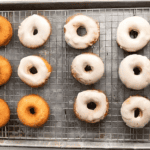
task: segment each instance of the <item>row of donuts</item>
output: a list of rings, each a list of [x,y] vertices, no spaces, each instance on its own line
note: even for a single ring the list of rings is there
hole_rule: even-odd
[[[106,96],[102,91],[98,90],[87,90],[79,93],[75,99],[73,110],[77,118],[88,123],[94,123],[98,122],[103,119],[107,116],[109,107],[109,103],[107,98]],[[43,126],[47,121],[49,117],[50,113],[50,107],[46,101],[41,97],[39,95],[31,94],[25,96],[21,98],[17,105],[17,113],[18,117],[21,122],[22,123],[27,126],[37,128]],[[122,105],[121,110],[122,119],[127,123],[125,124],[132,128],[143,128],[150,120],[150,115],[149,111],[150,107],[150,103],[149,99],[146,98],[141,96],[132,96],[127,99],[126,99]],[[0,127],[2,127],[7,124],[10,118],[10,110],[8,104],[2,99],[0,99],[0,106],[1,104],[0,113]]]
[[[119,76],[121,80],[125,85],[128,88],[139,90],[145,88],[150,82],[150,63],[149,59],[145,56],[134,54],[128,56],[121,61],[119,68]],[[100,57],[93,53],[84,53],[75,57],[73,61],[71,66],[71,70],[73,77],[81,83],[86,85],[90,85],[96,83],[103,76],[104,72],[104,65]],[[52,67],[51,66],[47,61],[47,60],[42,57],[38,56],[28,56],[21,59],[18,69],[18,75],[23,82],[32,87],[39,87],[44,85],[48,79],[52,71]],[[1,71],[0,78],[0,85],[4,84],[8,81],[11,76],[12,72],[12,68],[8,60],[0,55],[0,60],[1,64],[0,65]]]
[[[98,39],[100,35],[100,28],[99,23],[92,18],[81,14],[76,14],[72,16],[68,17],[64,26],[65,39],[67,43],[67,44],[76,49],[84,49],[88,47],[88,46],[92,46]],[[132,16],[134,17],[129,17],[125,19],[121,22],[120,23],[117,30],[117,38],[116,40],[119,46],[123,49],[129,52],[133,52],[137,51],[141,49],[149,42],[150,38],[150,26],[149,24],[144,18],[136,16]],[[18,36],[21,43],[26,47],[33,49],[37,48],[45,44],[48,39],[50,36],[52,31],[52,27],[50,21],[44,16],[34,14],[34,15],[28,17],[24,19],[19,27],[18,32]],[[1,31],[1,35],[0,46],[4,46],[8,44],[13,34],[12,29],[12,27],[9,21],[5,18],[1,16],[0,17],[0,21],[2,30]],[[79,36],[77,33],[77,29],[81,26],[85,28],[87,32],[85,36]],[[136,37],[132,38],[130,36],[131,32],[132,33],[136,34]]]

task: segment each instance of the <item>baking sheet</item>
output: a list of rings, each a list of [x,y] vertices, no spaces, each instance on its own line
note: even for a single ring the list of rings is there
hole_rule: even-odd
[[[4,11],[0,11],[0,15],[6,17],[11,23],[13,27],[13,37],[9,44],[5,47],[0,47],[0,55],[5,56],[10,62],[13,68],[13,73],[9,82],[4,86],[0,86],[0,98],[5,99],[11,109],[11,115],[9,123],[4,127],[0,129],[0,145],[9,146],[31,146],[46,147],[44,146],[53,147],[69,147],[76,148],[74,147],[95,148],[117,148],[121,147],[132,148],[149,148],[150,144],[150,123],[146,125],[143,129],[132,129],[126,126],[121,117],[120,111],[121,105],[125,99],[132,95],[138,94],[150,98],[150,86],[142,90],[138,91],[127,89],[120,80],[118,74],[118,67],[123,58],[130,54],[119,48],[116,42],[116,33],[119,22],[128,17],[136,15],[144,18],[150,23],[150,12],[149,8],[125,8],[113,9],[93,9],[71,10],[48,10]],[[91,17],[99,22],[100,26],[100,38],[93,46],[83,50],[77,50],[72,48],[66,44],[63,31],[63,27],[67,18],[68,17],[77,13],[81,13]],[[73,110],[74,99],[80,91],[86,90],[88,89],[99,89],[105,92],[108,98],[110,107],[107,117],[99,123],[91,124],[78,120],[75,116]],[[40,48],[32,50],[21,45],[18,38],[18,27],[23,20],[28,16],[33,14],[38,14],[46,16],[50,20],[52,27],[52,34],[46,44]],[[47,122],[43,127],[37,128],[32,128],[24,126],[18,119],[16,111],[17,104],[21,97],[32,93],[34,94],[38,94],[44,98],[50,106],[51,114]],[[88,86],[81,84],[72,77],[70,70],[70,66],[74,57],[84,52],[93,52],[101,57],[105,65],[105,72],[103,77],[96,84]],[[25,57],[30,55],[39,55],[45,58],[53,67],[53,71],[46,85],[39,88],[32,88],[24,84],[19,78],[17,74],[17,70],[20,60]],[[139,54],[144,55],[150,58],[149,50],[150,46],[150,42],[146,47],[136,53]]]

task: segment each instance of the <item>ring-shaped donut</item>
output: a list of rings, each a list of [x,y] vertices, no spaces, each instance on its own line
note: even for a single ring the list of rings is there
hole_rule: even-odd
[[[124,19],[119,25],[117,31],[117,42],[120,47],[121,48],[129,52],[134,52],[139,50],[143,48],[149,42],[150,38],[150,26],[149,24],[144,18],[136,16],[135,16]],[[131,38],[130,36],[130,32],[132,31],[136,31],[138,35],[137,36],[136,38]]]
[[[108,100],[105,94],[102,92],[98,90],[88,90],[78,93],[76,100],[75,98],[74,108],[74,112],[78,119],[85,121],[89,123],[94,123],[98,122],[103,119],[104,119],[107,114],[108,114],[108,110],[109,106]],[[91,106],[91,107],[88,105],[95,105],[95,107]]]
[[[41,126],[47,121],[50,114],[50,110],[49,106],[45,100],[41,97],[37,95],[33,94],[29,95],[27,95],[21,98],[17,105],[17,112],[19,120],[25,125],[32,127],[39,127]]]
[[[81,14],[77,14],[72,16],[67,19],[66,24],[64,27],[65,39],[68,45],[69,45],[74,48],[79,49],[84,49],[88,47],[88,46],[92,46],[98,40],[100,33],[100,28],[98,22],[97,22],[93,19],[87,16]],[[84,27],[86,30],[87,34],[83,36],[79,36],[77,33],[77,29],[80,27]]]
[[[39,47],[45,44],[45,43],[48,39],[51,33],[51,25],[49,21],[49,20],[42,16],[34,14],[34,15],[28,17],[24,20],[23,21],[19,27],[18,34],[20,42],[25,46],[29,48],[30,48],[34,49]]]
[[[23,82],[32,87],[36,87],[43,86],[49,77],[51,73],[52,69],[51,65],[43,58],[38,56],[28,56],[21,59],[18,69],[18,75]]]
[[[140,90],[148,86],[150,79],[150,63],[149,59],[145,56],[134,54],[132,55],[130,55],[123,59],[121,63],[120,62],[119,71],[119,76],[121,80],[125,85],[128,89],[129,88],[137,90]]]
[[[104,73],[104,65],[100,57],[95,54],[91,53],[84,53],[82,54],[81,54],[75,57],[73,61],[71,66],[71,70],[73,77],[81,83],[87,85],[93,84],[99,80],[103,75]]]
[[[129,98],[125,100],[123,104],[122,103],[121,112],[122,118],[126,124],[128,126],[132,128],[142,128],[149,122],[150,118],[150,112],[149,114],[150,106],[150,101],[148,99],[141,96],[130,96]],[[138,110],[138,113],[134,112],[137,110]]]

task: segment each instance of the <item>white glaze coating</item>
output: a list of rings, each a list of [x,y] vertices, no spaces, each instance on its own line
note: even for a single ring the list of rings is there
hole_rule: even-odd
[[[137,90],[140,90],[144,88],[149,84],[150,80],[150,63],[149,59],[145,56],[134,54],[132,55],[130,55],[123,59],[121,63],[120,62],[119,71],[119,75],[121,80],[125,85],[128,89],[129,88]],[[135,75],[133,69],[136,67],[140,67],[142,70],[139,75]]]
[[[28,17],[24,20],[23,21],[19,27],[18,34],[20,40],[23,45],[30,48],[35,48],[40,46],[43,45],[48,38],[50,34],[51,30],[51,28],[49,22],[43,17],[35,14],[33,15]],[[38,31],[39,32],[35,35],[33,35],[34,29],[37,29]]]
[[[105,94],[99,91],[95,90],[88,90],[78,93],[76,100],[75,99],[74,111],[78,117],[82,119],[81,120],[87,121],[93,123],[98,122],[103,119],[104,119],[105,116],[108,109],[108,105],[107,98]],[[94,102],[96,104],[96,108],[94,110],[90,109],[87,108],[87,104],[91,102]]]
[[[126,124],[127,125],[132,128],[142,128],[149,122],[150,118],[150,101],[147,99],[143,97],[139,96],[132,96],[130,97],[122,104],[121,111],[122,118]],[[134,112],[137,108],[141,110],[141,114],[137,117],[134,116]]]
[[[72,63],[71,68],[72,75],[80,82],[83,84],[88,85],[93,84],[99,80],[103,75],[104,71],[104,65],[100,57],[97,56],[93,54],[87,53],[83,54],[81,54],[75,57]],[[85,69],[84,69],[87,65],[90,66],[91,66],[92,71],[85,71]]]
[[[40,57],[36,56],[28,56],[21,59],[18,69],[18,75],[22,81],[23,81],[30,86],[35,86],[35,87],[43,84],[50,75],[51,72],[48,72],[48,70],[44,62]],[[30,73],[29,69],[30,70],[33,67],[35,67],[37,69],[37,73],[35,74]]]
[[[150,38],[150,26],[149,24],[144,18],[136,16],[135,16],[124,19],[121,23],[120,21],[120,23],[117,30],[117,43],[121,46],[119,47],[129,52],[133,52],[137,51],[141,49],[149,42]],[[134,39],[131,38],[129,34],[131,30],[137,31],[138,32],[138,36]]]
[[[73,48],[80,49],[84,49],[88,47],[89,46],[93,45],[93,42],[98,40],[100,32],[99,26],[98,23],[91,18],[87,16],[80,14],[82,15],[77,15],[70,20],[65,26],[64,24],[65,38],[65,39],[68,44],[69,45],[73,47]],[[82,26],[86,29],[87,33],[87,34],[83,36],[79,36],[77,33],[77,29],[81,26]]]

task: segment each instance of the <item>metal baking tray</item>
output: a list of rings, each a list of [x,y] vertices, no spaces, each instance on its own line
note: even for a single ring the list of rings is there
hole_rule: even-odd
[[[138,91],[128,89],[123,85],[118,76],[118,67],[123,58],[130,54],[119,48],[116,42],[116,33],[119,22],[128,17],[136,15],[144,18],[150,23],[150,8],[146,7],[122,8],[108,8],[76,9],[43,10],[21,10],[17,11],[14,7],[10,7],[11,3],[7,4],[5,3],[0,6],[0,8],[8,6],[14,10],[7,10],[0,11],[0,15],[6,17],[11,23],[13,27],[13,37],[9,44],[5,47],[0,47],[0,55],[5,56],[10,62],[13,68],[12,77],[6,85],[0,87],[0,98],[5,99],[10,108],[11,112],[10,120],[6,126],[0,128],[0,146],[16,146],[39,147],[84,148],[138,148],[150,149],[150,122],[143,129],[133,129],[126,126],[121,117],[120,108],[125,99],[132,95],[138,94],[150,98],[150,86],[142,90]],[[84,50],[77,50],[70,47],[66,44],[63,31],[63,27],[67,18],[77,13],[81,13],[91,17],[99,22],[100,26],[100,38],[94,45]],[[109,100],[109,106],[110,104],[109,112],[106,118],[99,123],[91,124],[78,120],[74,114],[73,109],[74,99],[80,91],[86,90],[88,89],[99,89],[105,92]],[[28,16],[33,14],[38,14],[46,16],[50,20],[52,27],[52,34],[44,46],[33,50],[22,46],[18,38],[18,27],[23,20]],[[51,114],[47,122],[43,127],[37,128],[31,128],[23,125],[19,120],[16,112],[17,104],[21,97],[31,93],[40,95],[50,104]],[[105,65],[105,73],[101,80],[95,84],[88,86],[81,84],[72,77],[70,70],[70,66],[74,57],[84,52],[91,52],[95,53],[101,57]],[[53,71],[46,85],[39,88],[32,88],[24,84],[19,78],[17,74],[17,70],[20,60],[24,57],[29,55],[39,55],[45,58],[53,66]],[[150,58],[150,43],[136,54],[144,55]],[[82,32],[82,28],[81,30],[78,32]]]

